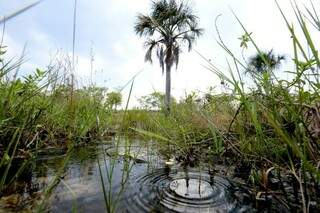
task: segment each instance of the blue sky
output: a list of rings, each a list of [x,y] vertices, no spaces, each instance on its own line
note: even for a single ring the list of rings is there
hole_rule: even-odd
[[[93,67],[94,73],[94,82],[98,85],[113,89],[121,87],[136,73],[143,70],[136,80],[133,92],[134,98],[151,93],[155,90],[163,91],[165,78],[161,75],[161,71],[157,62],[152,65],[144,63],[143,39],[138,38],[134,33],[133,26],[138,12],[147,13],[150,6],[150,0],[78,0],[78,9],[76,37],[76,49],[77,65],[76,72],[79,86],[87,85],[90,80],[90,55],[91,47],[94,57]],[[240,56],[241,51],[239,37],[244,33],[229,9],[232,8],[255,38],[261,48],[267,50],[272,48],[277,52],[289,55],[292,51],[290,37],[287,29],[273,0],[188,0],[189,3],[200,18],[200,26],[205,29],[205,33],[198,41],[195,48],[221,69],[226,69],[226,55],[216,42],[217,35],[214,26],[214,21],[217,15],[222,14],[218,23],[220,32],[226,44]],[[73,0],[45,0],[29,11],[6,23],[4,39],[5,43],[8,47],[8,57],[19,57],[24,45],[27,43],[26,62],[23,66],[22,74],[33,71],[36,67],[43,68],[49,64],[50,60],[57,51],[71,54],[72,48]],[[203,67],[204,61],[194,52],[186,53],[182,54],[178,70],[172,72],[172,94],[179,99],[186,92],[194,90],[204,91],[211,86],[216,86],[219,91],[219,79]],[[0,0],[0,16],[5,15],[33,1],[29,0]],[[279,0],[280,4],[290,18],[294,21],[289,0]],[[244,52],[245,56],[250,56],[253,52],[252,48]],[[297,2],[306,4],[310,1],[301,0]],[[137,104],[136,100],[132,100],[132,105]]]

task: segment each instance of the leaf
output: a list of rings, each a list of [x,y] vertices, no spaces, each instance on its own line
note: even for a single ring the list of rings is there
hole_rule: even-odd
[[[45,72],[37,68],[36,71],[37,77],[42,77],[43,76]]]
[[[5,166],[10,160],[10,157],[6,152],[3,157],[4,161]]]
[[[245,48],[243,49],[247,49],[248,48],[248,44],[247,44],[250,40],[250,36],[252,35],[252,31],[251,33],[244,32],[246,33],[239,38],[237,39],[241,40],[240,47]]]
[[[140,129],[133,128],[129,128],[143,135],[154,138],[165,141],[170,142],[170,140],[164,137],[154,133]]]

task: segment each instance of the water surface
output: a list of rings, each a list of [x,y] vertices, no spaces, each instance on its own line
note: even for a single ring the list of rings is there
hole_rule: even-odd
[[[204,166],[193,168],[182,166],[175,162],[170,166],[166,164],[166,159],[158,151],[157,143],[135,139],[124,139],[116,146],[118,139],[111,141],[76,149],[71,155],[70,159],[65,168],[64,173],[59,176],[59,181],[47,203],[47,211],[52,212],[70,212],[74,210],[81,212],[105,212],[107,207],[113,208],[118,212],[236,212],[255,212],[255,210],[238,195],[243,193],[240,188],[225,177],[219,175],[209,170]],[[57,175],[66,156],[60,152],[48,154],[42,154],[34,164],[28,179],[21,183],[22,187],[19,195],[26,198],[33,197],[44,190]],[[33,209],[32,202],[23,206],[20,210]],[[0,211],[10,211],[3,202],[0,206]],[[104,182],[104,192],[102,186]]]

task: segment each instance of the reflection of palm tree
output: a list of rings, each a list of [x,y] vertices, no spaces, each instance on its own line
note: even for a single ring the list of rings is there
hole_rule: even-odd
[[[166,111],[168,114],[170,110],[171,76],[171,70],[173,63],[178,67],[179,57],[181,50],[181,46],[183,43],[187,43],[189,52],[192,48],[192,46],[198,36],[200,36],[203,30],[198,27],[198,18],[193,13],[190,7],[182,2],[178,3],[174,0],[159,0],[152,3],[152,10],[150,15],[139,14],[137,18],[137,22],[135,25],[135,32],[140,36],[146,36],[148,39],[145,44],[148,49],[145,56],[146,61],[152,62],[152,54],[155,49],[157,54],[162,72],[166,71],[166,84],[165,103]]]
[[[185,166],[184,169],[185,174],[186,188],[186,192],[185,196],[189,196],[189,182],[190,178],[189,177],[189,171],[187,166]]]
[[[271,71],[279,67],[281,63],[282,60],[285,60],[285,56],[281,55],[277,55],[273,53],[273,50],[269,50],[271,51],[258,53],[249,59],[249,67],[248,71],[250,72],[252,71],[258,73],[263,73],[269,71]]]

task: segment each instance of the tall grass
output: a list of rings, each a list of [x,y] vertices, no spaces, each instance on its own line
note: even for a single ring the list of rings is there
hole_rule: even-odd
[[[103,150],[103,165],[101,165],[100,159],[97,159],[98,164],[102,190],[106,207],[106,211],[111,213],[116,212],[119,204],[119,202],[123,193],[126,188],[126,183],[129,181],[130,173],[134,164],[132,160],[137,158],[138,152],[131,154],[131,143],[127,136],[129,133],[125,133],[130,129],[126,129],[127,131],[123,133],[125,137],[124,140],[125,143],[123,145],[122,137],[118,136],[116,139],[114,146],[115,146],[115,155],[108,159],[107,159],[105,150]],[[119,157],[119,148],[121,145],[124,146],[124,153],[123,157],[125,158],[122,169],[121,180],[121,184],[120,189],[114,190],[113,184],[115,183],[114,176],[115,169],[118,164]],[[131,84],[128,97],[126,102],[126,106],[122,114],[122,119],[120,119],[120,129],[122,129],[125,122],[132,93],[134,84],[135,76],[131,80]]]
[[[0,170],[1,174],[0,185],[0,197],[28,164],[29,160],[35,157],[39,148],[52,146],[72,150],[73,146],[82,145],[102,137],[106,129],[114,128],[126,134],[134,132],[157,139],[162,146],[160,151],[169,158],[174,157],[183,163],[194,165],[199,160],[211,161],[216,156],[231,157],[237,161],[245,160],[250,162],[252,170],[250,175],[257,186],[257,192],[268,191],[268,176],[273,170],[290,175],[295,179],[291,183],[301,198],[298,202],[304,212],[309,211],[310,201],[317,198],[320,191],[320,147],[319,143],[320,133],[320,80],[319,75],[320,61],[317,46],[313,36],[310,32],[310,26],[320,32],[318,12],[311,0],[311,8],[300,9],[294,2],[292,6],[298,25],[292,25],[276,1],[279,11],[291,35],[293,51],[292,56],[294,67],[289,73],[292,80],[283,79],[276,74],[251,34],[237,16],[234,14],[243,30],[244,38],[241,45],[245,47],[252,45],[265,64],[264,69],[259,73],[251,71],[250,75],[253,85],[247,86],[244,74],[249,68],[245,61],[236,57],[232,50],[226,46],[217,28],[219,46],[229,55],[228,70],[220,70],[211,61],[200,55],[206,62],[206,68],[218,76],[228,92],[221,94],[215,94],[211,91],[201,95],[196,92],[188,94],[179,101],[173,103],[170,116],[166,116],[159,110],[141,109],[129,110],[128,106],[135,80],[130,81],[131,87],[125,110],[114,112],[108,102],[106,89],[92,86],[76,90],[74,78],[74,63],[76,4],[74,10],[73,52],[72,61],[54,64],[45,70],[37,69],[35,73],[21,78],[16,77],[22,61],[6,61],[1,58],[0,79]],[[99,171],[107,212],[116,212],[122,189],[116,194],[112,189],[117,158],[107,159],[105,154],[102,163],[98,160]],[[126,184],[133,164],[129,161],[124,164],[122,179],[122,186]],[[11,175],[12,166],[17,159],[22,159],[21,167]],[[59,180],[58,176],[47,190],[48,194]],[[130,143],[126,140],[126,154],[130,156]],[[120,144],[120,138],[115,143],[117,151]],[[0,46],[0,57],[6,52]],[[295,208],[284,201],[289,208]],[[71,71],[71,75],[66,75],[66,71]],[[280,183],[283,177],[279,175]]]
[[[32,160],[36,158],[39,149],[47,149],[52,147],[64,149],[68,156],[63,160],[60,170],[52,182],[43,192],[43,200],[38,207],[37,211],[44,211],[47,203],[46,202],[55,186],[61,181],[60,177],[64,170],[65,166],[74,147],[86,144],[94,140],[102,140],[111,120],[112,106],[115,103],[108,103],[107,94],[107,89],[96,87],[92,84],[88,87],[84,87],[77,89],[75,83],[75,49],[76,27],[76,15],[77,1],[75,0],[74,13],[73,44],[72,59],[63,56],[57,55],[57,59],[52,61],[46,69],[36,69],[34,73],[24,76],[22,76],[18,73],[23,63],[23,56],[18,60],[11,59],[7,60],[4,58],[6,50],[1,41],[0,52],[0,152],[0,197],[4,196],[11,185],[31,164]],[[4,19],[0,19],[0,24],[18,15],[39,3],[38,1],[8,16]],[[116,100],[121,102],[121,96]]]
[[[58,147],[66,150],[74,146],[84,145],[93,140],[101,139],[110,119],[110,113],[106,97],[106,89],[92,86],[74,90],[73,95],[73,110],[70,110],[70,86],[64,78],[64,71],[59,64],[52,65],[46,70],[37,69],[34,73],[20,78],[16,71],[21,64],[21,60],[15,62],[3,60],[0,70],[0,138],[1,142],[0,147],[0,155],[1,159],[0,168],[1,174],[0,191],[5,193],[5,190],[22,171],[28,161],[37,156],[37,151],[41,148],[54,147]],[[16,171],[13,171],[12,164],[20,164],[23,166]]]
[[[320,92],[319,75],[320,61],[314,35],[310,33],[310,26],[319,32],[319,15],[313,3],[310,8],[301,9],[297,4],[293,3],[292,7],[298,24],[295,26],[291,24],[276,1],[280,13],[291,35],[293,49],[292,58],[295,67],[289,72],[291,80],[281,78],[272,67],[268,59],[240,19],[234,14],[243,30],[245,39],[241,45],[245,47],[249,45],[253,46],[265,65],[261,73],[251,72],[250,77],[253,83],[246,84],[244,75],[250,69],[245,61],[236,57],[235,53],[226,46],[218,29],[218,43],[229,56],[227,70],[220,70],[215,65],[200,54],[206,63],[205,67],[219,77],[227,92],[221,95],[207,94],[201,97],[196,93],[190,94],[179,102],[173,107],[172,114],[167,118],[159,112],[133,112],[128,122],[139,133],[149,137],[153,137],[165,143],[169,142],[173,147],[171,155],[175,155],[177,159],[190,162],[194,158],[200,158],[204,156],[210,159],[212,155],[231,156],[238,161],[250,161],[251,177],[257,172],[261,175],[254,181],[257,185],[257,192],[267,190],[268,176],[272,170],[289,175],[294,179],[290,184],[299,194],[301,198],[297,203],[301,206],[301,210],[305,212],[309,211],[310,201],[318,199],[320,175],[319,171],[320,159],[319,145],[320,131]],[[286,206],[292,210],[296,208],[286,200]],[[198,149],[203,145],[209,149]],[[259,200],[262,193],[256,193]],[[279,176],[281,183],[283,177]]]
[[[317,27],[317,14],[313,6],[313,11],[306,9],[310,18],[307,19],[300,8],[294,3],[293,8],[299,26],[294,27],[288,20],[284,13],[277,3],[280,12],[290,32],[294,51],[292,60],[295,62],[295,69],[289,72],[293,80],[280,79],[268,65],[264,72],[252,74],[253,81],[255,85],[249,92],[243,83],[239,68],[246,70],[247,68],[244,62],[241,62],[224,43],[220,36],[219,44],[231,57],[231,63],[229,63],[229,74],[218,69],[207,59],[208,69],[213,72],[230,86],[230,96],[240,104],[237,112],[234,116],[234,122],[230,130],[237,134],[236,140],[238,141],[237,146],[243,156],[256,156],[256,159],[260,159],[266,167],[276,166],[292,172],[291,173],[300,184],[300,190],[302,197],[301,208],[304,212],[308,212],[309,200],[318,196],[310,188],[315,187],[319,187],[320,174],[318,170],[320,157],[319,152],[319,103],[320,99],[319,94],[319,69],[320,65],[318,51],[309,30],[309,26],[305,20],[309,20],[313,26]],[[264,62],[268,64],[268,60],[266,59],[251,35],[239,18],[234,14],[245,34],[249,38],[247,42],[251,44],[256,50]],[[302,33],[303,37],[299,38],[297,32],[299,28]]]

